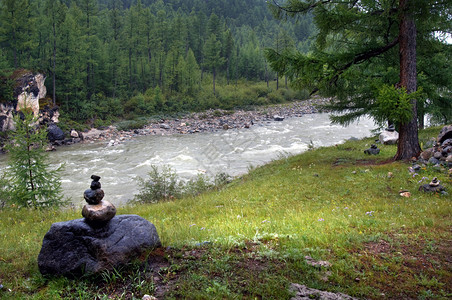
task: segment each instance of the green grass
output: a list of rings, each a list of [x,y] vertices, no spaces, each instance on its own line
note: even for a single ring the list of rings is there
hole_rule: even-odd
[[[363,150],[369,147],[373,138],[310,151],[296,156],[284,158],[254,170],[229,184],[226,188],[171,202],[123,207],[118,208],[118,214],[138,214],[156,225],[164,248],[116,272],[104,274],[93,283],[92,277],[73,280],[57,278],[43,278],[39,273],[36,261],[44,235],[52,223],[81,217],[79,211],[41,211],[6,208],[0,211],[0,283],[6,287],[0,291],[0,298],[56,299],[61,298],[87,299],[108,297],[120,299],[140,298],[145,294],[165,295],[168,299],[228,299],[232,298],[259,299],[290,299],[289,283],[305,284],[311,287],[335,292],[340,291],[359,298],[447,298],[452,296],[452,265],[450,261],[452,245],[452,203],[450,195],[426,194],[417,190],[423,177],[437,177],[451,194],[452,180],[445,169],[423,168],[415,177],[407,170],[412,164],[401,162],[389,162],[397,147],[380,145],[381,153],[377,156],[364,155]],[[311,267],[304,257],[309,255],[316,260],[325,260],[331,262],[331,267]],[[420,139],[422,143],[437,135],[439,127],[422,131]],[[407,198],[399,196],[399,190],[409,190],[412,196]],[[158,257],[164,264],[153,264]]]

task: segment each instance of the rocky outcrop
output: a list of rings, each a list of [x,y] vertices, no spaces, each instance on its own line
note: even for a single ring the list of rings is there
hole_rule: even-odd
[[[422,162],[436,165],[437,164],[442,164],[448,167],[452,167],[452,125],[447,125],[442,128],[437,138],[436,143],[432,148],[427,149],[422,152],[419,158]]]
[[[19,110],[27,107],[31,108],[35,116],[38,116],[40,108],[39,101],[40,99],[45,98],[47,92],[46,87],[44,84],[46,78],[43,74],[39,73],[33,73],[29,71],[21,70],[12,75],[15,76],[15,86],[13,96],[17,99],[16,110]]]
[[[11,78],[14,82],[13,95],[14,101],[0,103],[0,131],[14,130],[13,114],[25,108],[31,108],[35,116],[37,116],[40,124],[50,124],[58,123],[59,111],[58,107],[45,106],[40,110],[40,100],[45,98],[47,90],[44,83],[46,78],[43,74],[29,71],[21,69],[14,72],[11,76]]]

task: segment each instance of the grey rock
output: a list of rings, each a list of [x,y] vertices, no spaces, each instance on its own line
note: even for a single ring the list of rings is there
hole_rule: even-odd
[[[276,115],[275,114],[273,118],[275,122],[276,121],[283,121],[285,118],[282,116]]]
[[[295,293],[295,296],[290,299],[293,300],[309,300],[313,299],[326,300],[356,300],[358,299],[342,293],[335,293],[323,291],[311,288],[309,288],[304,285],[297,284],[291,283],[290,290]]]
[[[89,204],[96,205],[94,204],[99,204],[102,200],[104,196],[104,191],[101,189],[95,189],[97,190],[90,189],[86,189],[84,193],[84,198],[87,202]]]
[[[433,155],[434,158],[439,160],[440,159],[442,158],[442,153],[440,152],[435,152]]]
[[[452,125],[445,125],[441,130],[437,138],[437,140],[439,143],[443,143],[445,140],[450,139],[452,138]]]
[[[121,215],[115,217],[102,227],[90,226],[84,219],[80,219],[64,222],[54,223],[44,237],[42,247],[38,257],[38,265],[40,272],[44,275],[61,275],[70,277],[77,276],[87,273],[96,273],[126,264],[140,255],[145,251],[162,246],[154,224],[136,215]]]
[[[442,147],[446,147],[447,146],[452,145],[452,138],[447,138],[449,139],[444,140],[441,145]]]
[[[389,131],[384,131],[379,135],[379,139],[382,144],[389,145],[396,144],[398,140],[399,136],[399,133],[396,131],[391,132]]]
[[[439,160],[433,157],[431,157],[428,161],[429,165],[430,164],[436,165],[441,163]]]
[[[59,140],[64,140],[65,136],[64,133],[56,124],[52,123],[50,124],[49,124],[47,129],[48,133],[47,135],[50,142],[53,142]]]
[[[434,150],[433,148],[428,148],[430,149],[427,149],[420,154],[420,158],[425,159],[423,160],[428,160],[433,156]]]
[[[171,129],[171,128],[168,124],[164,123],[162,124],[160,124],[160,128],[167,130]]]

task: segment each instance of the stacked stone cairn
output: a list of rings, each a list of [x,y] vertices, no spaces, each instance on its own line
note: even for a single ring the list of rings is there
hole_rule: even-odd
[[[139,257],[146,251],[162,246],[155,226],[145,219],[137,215],[116,215],[116,209],[110,202],[103,200],[105,192],[101,189],[100,176],[92,175],[90,188],[84,192],[84,197],[87,203],[81,211],[84,218],[62,222],[54,223],[44,237],[41,250],[38,256],[38,266],[42,275],[77,277],[87,274],[97,273],[129,264],[133,260]]]
[[[445,192],[445,188],[441,185],[439,179],[438,181],[437,177],[434,177],[432,181],[428,184],[425,184],[419,187],[420,192],[421,191],[428,192],[441,193]]]
[[[396,130],[395,132],[395,126],[393,125],[391,125],[387,128],[385,128],[385,131],[380,134],[379,139],[379,140],[382,144],[387,145],[397,144],[398,138],[399,138],[399,134]]]
[[[380,149],[374,144],[372,144],[370,148],[365,150],[364,151],[365,154],[374,155],[376,155],[380,153]]]
[[[92,181],[89,189],[84,192],[84,198],[88,204],[85,205],[82,210],[82,215],[88,223],[95,225],[100,225],[109,221],[116,215],[116,210],[115,206],[108,201],[103,200],[104,196],[104,192],[101,188],[100,177],[96,175],[91,176]]]

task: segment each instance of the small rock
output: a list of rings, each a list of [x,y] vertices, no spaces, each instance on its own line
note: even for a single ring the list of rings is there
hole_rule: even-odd
[[[97,190],[90,189],[86,189],[84,193],[84,198],[87,202],[88,204],[92,205],[96,205],[100,203],[104,196],[104,191],[101,189],[95,189]]]
[[[115,206],[108,201],[102,200],[99,204],[91,205],[92,204],[87,204],[83,207],[82,211],[82,215],[89,223],[96,224],[100,224],[105,223],[111,220],[116,214],[116,210]],[[103,190],[99,189],[98,192]]]
[[[274,121],[284,121],[285,117],[277,115],[273,115],[275,116],[273,117]]]
[[[171,128],[168,124],[164,123],[162,123],[161,125],[160,123],[160,128],[167,130],[171,129]]]
[[[73,130],[71,130],[70,135],[72,138],[79,138],[79,135],[77,131]]]
[[[431,157],[428,161],[429,164],[436,165],[441,163],[439,160],[433,157]]]
[[[408,198],[411,197],[411,193],[408,191],[399,191],[399,194],[400,196]]]
[[[435,152],[433,155],[433,156],[435,159],[440,160],[442,157],[442,153],[440,152]]]
[[[334,293],[306,287],[308,286],[292,283],[290,287],[290,290],[295,293],[294,297],[290,298],[290,300],[307,300],[312,299],[333,300],[357,300],[357,299],[345,294],[341,293]]]
[[[316,267],[331,267],[331,263],[327,261],[317,261],[313,259],[313,258],[309,256],[305,256],[306,263],[311,266]]]
[[[393,178],[393,173],[392,172],[388,172],[387,178]]]

